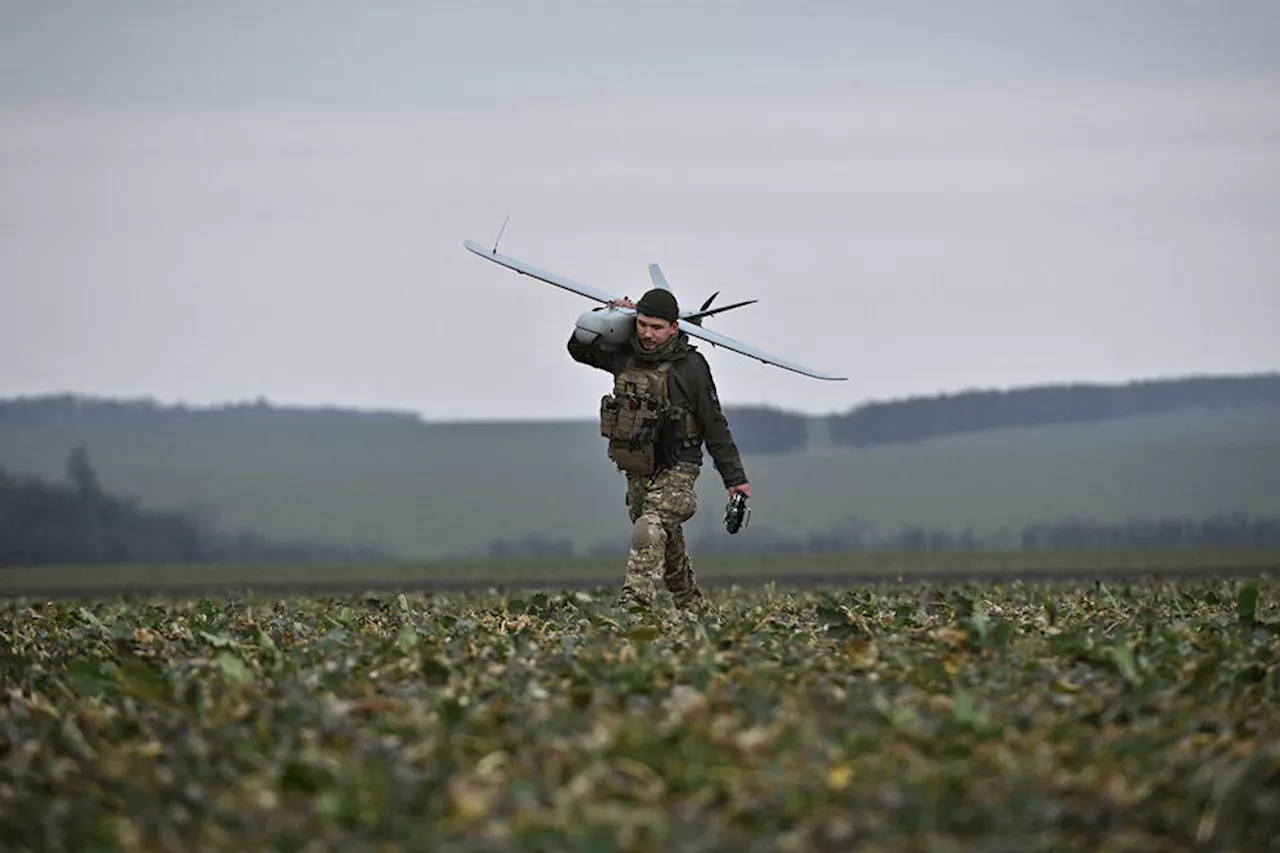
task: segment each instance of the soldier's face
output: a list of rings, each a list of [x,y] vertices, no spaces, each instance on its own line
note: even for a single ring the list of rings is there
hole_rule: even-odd
[[[637,314],[636,319],[636,330],[642,346],[645,350],[653,350],[665,343],[677,331],[677,323],[672,323],[660,318]]]

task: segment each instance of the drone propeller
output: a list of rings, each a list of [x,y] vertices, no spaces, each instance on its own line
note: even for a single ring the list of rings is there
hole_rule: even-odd
[[[701,326],[701,322],[704,317],[710,316],[739,307],[755,303],[759,300],[749,300],[722,306],[718,308],[707,310],[707,306],[712,302],[709,298],[699,311],[680,318],[682,321],[686,321]]]
[[[714,309],[710,308],[715,298],[720,294],[718,290],[707,298],[698,311],[680,318],[683,321],[687,321],[700,326],[702,318],[735,308],[754,303],[759,300],[751,300],[724,306]],[[668,283],[658,264],[652,262],[649,266],[650,277],[655,288],[666,290],[671,290]]]

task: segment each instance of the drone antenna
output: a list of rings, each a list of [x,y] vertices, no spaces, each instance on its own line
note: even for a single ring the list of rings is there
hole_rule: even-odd
[[[496,254],[498,244],[509,219],[509,213],[508,213],[500,230],[495,241],[491,254]]]

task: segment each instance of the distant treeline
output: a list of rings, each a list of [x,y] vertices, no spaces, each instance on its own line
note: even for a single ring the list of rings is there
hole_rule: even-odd
[[[865,405],[830,419],[832,438],[837,444],[854,447],[919,440],[952,434],[1001,428],[1096,422],[1111,419],[1199,408],[1217,410],[1256,405],[1280,405],[1280,373],[1233,377],[1211,377],[1140,381],[1119,385],[1076,384],[1033,387],[1003,391],[973,391]]]
[[[54,425],[70,423],[89,424],[125,423],[145,423],[200,420],[227,423],[274,423],[283,425],[374,422],[422,423],[421,416],[415,411],[371,410],[330,406],[316,407],[276,406],[261,398],[255,401],[211,406],[189,406],[182,404],[162,404],[150,398],[123,400],[106,399],[72,394],[58,394],[0,400],[0,424]]]
[[[811,417],[783,411],[774,407],[764,406],[743,407],[725,405],[724,409],[735,443],[743,454],[778,454],[801,450],[808,444]]]
[[[120,563],[267,563],[357,561],[366,562],[387,559],[392,556],[379,548],[310,541],[273,541],[246,529],[233,534],[221,531],[196,512],[144,509],[131,500],[105,492],[84,448],[78,446],[67,458],[68,484],[51,483],[32,476],[10,474],[0,467],[0,566]]]
[[[885,533],[854,517],[835,526],[801,535],[783,534],[763,527],[731,536],[722,532],[700,537],[689,546],[705,554],[760,553],[784,555],[865,552],[939,552],[1077,550],[1159,547],[1280,547],[1280,517],[1264,517],[1238,513],[1223,513],[1205,517],[1132,518],[1116,522],[1071,517],[1030,522],[1018,530],[979,534],[970,529],[954,530],[913,524]]]
[[[693,554],[772,554],[777,555],[832,554],[864,552],[949,552],[1117,549],[1149,547],[1280,547],[1280,517],[1262,517],[1239,513],[1222,513],[1206,517],[1134,518],[1117,523],[1078,518],[1035,521],[1019,530],[979,534],[970,529],[952,530],[915,524],[884,533],[862,520],[852,516],[839,524],[804,534],[787,534],[756,524],[732,536],[720,530],[691,539],[688,547]],[[496,540],[469,556],[499,559],[573,557],[578,553],[568,539],[539,535]],[[582,553],[598,556],[625,556],[629,544],[623,539],[598,543]]]
[[[1190,409],[1218,410],[1258,405],[1280,405],[1280,373],[1232,377],[1201,377],[1139,381],[1116,385],[1082,384],[1049,385],[1007,390],[976,390],[863,404],[845,413],[822,417],[799,415],[767,407],[724,407],[736,440],[743,453],[783,453],[803,448],[808,440],[810,423],[825,421],[830,440],[838,446],[857,448],[914,441],[1000,428],[1077,424]]]
[[[1121,385],[1077,384],[1050,385],[1008,390],[978,390],[864,404],[845,413],[822,417],[795,414],[768,407],[724,407],[739,448],[745,453],[785,453],[803,448],[808,441],[810,424],[825,420],[830,440],[838,446],[857,448],[914,441],[999,428],[1078,424],[1189,409],[1225,409],[1257,405],[1280,405],[1280,373],[1247,376],[1137,381]]]
[[[1000,390],[976,390],[867,403],[840,414],[819,417],[789,412],[770,406],[724,406],[735,439],[744,454],[778,454],[805,448],[814,426],[823,427],[835,445],[856,448],[913,441],[998,428],[1077,424],[1190,409],[1224,409],[1258,405],[1280,405],[1280,372],[1239,376],[1197,377],[1137,381],[1112,385],[1075,383]],[[264,401],[209,407],[158,404],[151,400],[115,401],[66,394],[0,400],[0,424],[127,423],[201,419],[224,423],[273,423],[284,425],[391,422],[427,424],[417,412],[274,406]]]

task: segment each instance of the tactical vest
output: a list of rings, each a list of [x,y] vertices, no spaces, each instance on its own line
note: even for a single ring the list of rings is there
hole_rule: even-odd
[[[601,401],[600,416],[601,435],[608,440],[608,455],[622,471],[643,475],[651,475],[674,464],[683,448],[700,446],[701,436],[692,412],[671,404],[668,391],[668,373],[674,362],[665,361],[655,366],[645,366],[631,359],[623,370],[616,375],[613,394],[604,396]]]

